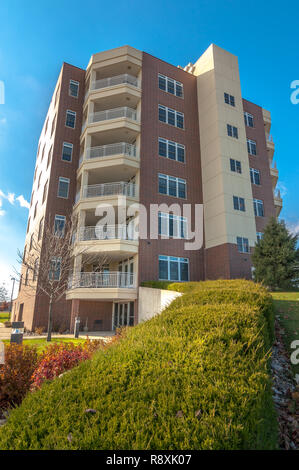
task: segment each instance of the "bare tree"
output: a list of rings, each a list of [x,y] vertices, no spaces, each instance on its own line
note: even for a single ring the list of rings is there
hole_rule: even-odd
[[[45,223],[43,229],[43,234],[33,234],[30,240],[30,246],[26,253],[22,253],[18,250],[18,261],[24,266],[25,272],[23,279],[25,285],[32,289],[34,294],[43,293],[49,300],[48,320],[47,335],[47,341],[51,341],[53,315],[52,314],[54,303],[61,299],[68,289],[73,277],[77,274],[73,272],[74,264],[74,242],[76,235],[75,229],[76,225],[74,219],[70,218],[60,227],[54,229],[53,224]],[[111,262],[106,255],[98,256],[94,254],[90,254],[88,248],[82,249],[78,248],[75,254],[77,256],[84,254],[84,264],[97,263],[97,269],[102,270],[104,264]]]

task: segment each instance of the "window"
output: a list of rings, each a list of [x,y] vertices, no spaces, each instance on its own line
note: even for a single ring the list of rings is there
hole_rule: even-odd
[[[179,97],[183,97],[183,85],[182,83],[168,77],[161,74],[158,74],[158,81],[159,89],[175,95]]]
[[[59,236],[63,236],[64,234],[65,225],[66,221],[66,217],[61,215],[55,215],[54,226],[54,231],[55,235]]]
[[[31,251],[33,244],[33,234],[31,234],[30,240],[29,251]]]
[[[76,98],[78,97],[79,89],[79,83],[78,81],[70,80],[69,89],[69,95]]]
[[[163,138],[159,138],[159,156],[161,156],[174,160],[181,162],[185,162],[185,146],[181,144],[174,142],[168,140]]]
[[[254,120],[253,115],[247,112],[244,112],[244,117],[245,125],[249,127],[254,127]]]
[[[158,233],[163,236],[177,238],[187,238],[187,218],[168,213],[159,212],[158,217]]]
[[[235,100],[234,96],[227,94],[229,93],[224,93],[224,99],[225,103],[230,105],[234,107],[235,107]]]
[[[249,242],[247,238],[239,237],[237,237],[237,243],[238,251],[242,253],[249,253]]]
[[[36,202],[34,210],[34,214],[33,219],[35,219],[37,212],[37,210],[38,202]]]
[[[25,279],[25,283],[23,284],[27,285],[28,284],[29,272],[29,268],[27,268],[26,271]]]
[[[250,168],[250,173],[251,183],[256,185],[260,185],[260,171],[256,169],[252,168]]]
[[[53,148],[53,145],[52,145],[48,154],[47,166],[47,170],[48,168],[51,160]]]
[[[227,132],[228,136],[230,136],[234,138],[238,139],[238,131],[237,127],[233,126],[229,124],[227,124]]]
[[[235,196],[233,196],[233,205],[235,210],[237,210],[245,212],[245,202],[244,198],[239,197]]]
[[[65,142],[63,143],[62,154],[62,160],[69,162],[73,161],[72,160],[73,145],[74,144]]]
[[[58,281],[60,280],[61,270],[61,258],[54,257],[51,261],[51,265],[49,273],[49,280],[52,281]]]
[[[66,121],[65,125],[68,127],[73,128],[75,128],[76,116],[76,112],[70,111],[72,110],[67,110],[66,115]]]
[[[46,198],[48,185],[48,180],[45,184],[43,194],[42,202],[43,204]]]
[[[64,198],[68,198],[69,191],[69,187],[70,181],[68,178],[60,177],[59,176],[58,191],[58,197]]]
[[[248,139],[247,138],[247,143],[248,153],[252,155],[257,155],[256,142],[256,141]]]
[[[159,280],[184,281],[189,281],[189,262],[188,258],[181,258],[159,255]]]
[[[38,184],[37,189],[39,189],[40,185],[41,178],[42,174],[42,173],[41,171],[38,179]]]
[[[33,281],[36,281],[37,280],[38,270],[38,266],[39,260],[37,257],[34,263],[33,277]]]
[[[43,160],[45,151],[46,143],[45,143],[43,147],[41,158],[41,162]]]
[[[264,201],[255,199],[253,200],[254,210],[255,216],[264,217],[264,209],[263,202]]]
[[[184,114],[180,112],[174,110],[161,105],[159,105],[159,119],[160,121],[179,128],[183,129],[184,127]]]
[[[236,172],[241,174],[242,172],[241,166],[241,162],[237,160],[231,159],[230,160],[230,167],[231,171]]]
[[[159,193],[180,198],[186,198],[186,181],[183,179],[178,178],[167,175],[161,174],[158,175],[159,187]]]
[[[42,235],[43,227],[44,218],[43,217],[40,221],[39,225],[38,236],[38,240],[40,240]]]
[[[31,220],[29,216],[28,220],[26,233],[28,233],[30,225],[30,220]]]
[[[258,243],[261,239],[262,241],[263,236],[263,232],[256,232],[257,241]]]
[[[51,138],[52,136],[55,128],[56,122],[56,116],[55,116],[52,122],[51,131]]]

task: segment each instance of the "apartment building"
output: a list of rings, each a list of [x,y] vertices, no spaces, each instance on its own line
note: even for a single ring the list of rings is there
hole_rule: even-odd
[[[63,63],[39,142],[25,245],[25,256],[31,248],[32,236],[38,232],[43,253],[43,225],[46,219],[55,227],[63,228],[66,218],[71,214],[77,218],[77,228],[74,243],[73,271],[66,296],[54,305],[54,324],[62,324],[72,330],[76,315],[89,330],[112,330],[119,326],[138,324],[139,287],[144,280],[159,280],[186,281],[223,278],[252,278],[251,254],[256,242],[260,238],[270,216],[279,216],[283,201],[276,189],[278,170],[273,162],[274,144],[270,135],[271,119],[270,112],[242,98],[237,57],[212,44],[197,61],[184,67],[176,67],[150,55],[128,46],[94,54],[85,70]],[[23,267],[19,294],[14,309],[14,318],[23,321],[29,330],[47,325],[48,301],[43,295],[27,295],[28,274]],[[185,246],[190,223],[194,226],[196,205],[203,205],[203,244],[196,249]],[[153,205],[161,209],[155,214],[158,236],[135,237],[129,229],[143,211],[142,228],[153,225]],[[116,216],[111,222],[98,227],[106,206],[115,209]],[[190,207],[189,220],[171,210],[172,204]],[[94,262],[90,264],[90,254],[94,255]]]

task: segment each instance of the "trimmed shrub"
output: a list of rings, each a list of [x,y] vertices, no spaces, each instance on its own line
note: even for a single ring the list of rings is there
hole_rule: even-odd
[[[104,349],[104,342],[100,340],[90,341],[89,339],[82,345],[76,345],[73,343],[54,343],[49,345],[43,352],[39,363],[32,376],[32,382],[31,389],[33,390],[40,387],[45,380],[50,380],[69,370],[78,365],[81,361],[89,359],[95,351],[101,348]]]
[[[38,357],[37,348],[33,346],[29,346],[13,344],[5,344],[5,363],[0,365],[0,408],[4,409],[12,406],[19,405],[30,388],[32,382],[31,378],[38,361]]]
[[[196,302],[200,290],[209,300],[211,283],[206,285],[188,284],[183,288],[190,292],[176,300],[159,315],[126,331],[124,338],[106,350],[97,352],[90,361],[85,361],[58,380],[43,384],[41,388],[32,394],[28,394],[21,406],[13,411],[7,423],[0,432],[0,449],[149,449],[177,450],[196,449],[275,449],[277,441],[277,425],[272,400],[270,376],[268,370],[269,348],[269,330],[266,313],[271,307],[265,290],[242,281],[227,285],[233,300],[242,288],[249,293],[257,289],[256,303],[253,296],[249,302],[229,303],[221,300],[227,293],[222,291],[226,284],[214,282],[214,297],[210,298],[213,304]],[[189,295],[195,295],[191,304]],[[94,413],[88,413],[87,409],[94,409]]]

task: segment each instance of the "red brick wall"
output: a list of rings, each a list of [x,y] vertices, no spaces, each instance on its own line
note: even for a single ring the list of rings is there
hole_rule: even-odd
[[[275,211],[270,170],[266,141],[264,123],[263,119],[262,108],[259,106],[246,100],[243,100],[243,105],[244,111],[248,112],[254,116],[254,128],[246,126],[246,136],[250,139],[255,140],[257,144],[257,155],[255,156],[249,155],[249,166],[258,170],[260,170],[261,185],[259,186],[252,184],[253,198],[263,200],[264,204],[264,211],[265,217],[256,217],[256,227],[258,232],[263,232],[269,218],[275,215]]]
[[[169,205],[175,203],[180,205],[202,203],[201,167],[200,158],[199,128],[198,123],[196,77],[143,52],[142,85],[141,120],[140,203],[148,207],[148,231],[149,229],[149,205],[153,203],[158,204],[165,203]],[[139,282],[147,280],[157,280],[159,276],[158,267],[158,254],[189,258],[190,280],[203,280],[203,251],[184,251],[184,240],[147,240],[140,240],[139,247]],[[187,200],[158,194],[158,173],[162,173],[187,180]],[[186,145],[186,163],[182,163],[158,156],[158,137],[165,138]],[[158,121],[158,104],[163,105],[184,113],[185,125],[185,131]],[[184,99],[180,98],[158,89],[158,72],[183,83],[184,87]]]
[[[89,331],[94,331],[98,330],[103,331],[112,331],[112,312],[113,302],[109,301],[98,301],[76,300],[72,300],[72,315],[71,326],[72,332],[74,327],[74,321],[76,316],[80,316],[81,324],[80,322],[81,327],[85,326],[87,319],[87,324]],[[103,324],[95,326],[95,320],[101,320]]]

